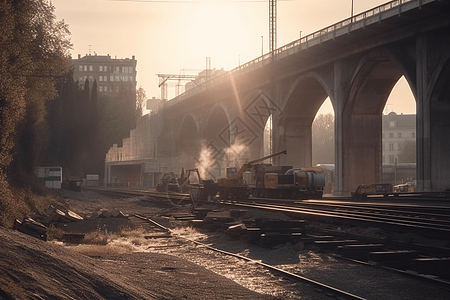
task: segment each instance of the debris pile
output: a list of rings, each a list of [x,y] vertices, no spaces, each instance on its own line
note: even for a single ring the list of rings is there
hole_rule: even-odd
[[[47,236],[48,226],[53,225],[66,231],[72,231],[64,233],[63,238],[63,242],[78,243],[84,238],[84,233],[76,232],[67,229],[81,227],[79,226],[74,226],[75,223],[79,224],[96,220],[112,218],[125,219],[129,217],[119,210],[115,209],[111,210],[102,209],[91,214],[86,215],[84,218],[78,214],[59,204],[57,205],[48,207],[47,209],[38,209],[35,214],[30,217],[26,217],[21,221],[17,219],[14,224],[14,229],[30,235],[43,240],[47,240]]]
[[[128,218],[128,215],[125,215],[122,211],[115,209],[114,209],[111,211],[104,209],[100,209],[99,211],[86,215],[85,218],[87,220],[93,220],[99,218]]]
[[[230,236],[243,238],[252,243],[258,244],[264,247],[272,247],[287,243],[296,244],[301,241],[306,237],[305,230],[305,220],[290,220],[285,217],[280,219],[276,213],[271,217],[268,215],[261,218],[252,216],[244,209],[231,209],[229,210],[212,210],[207,212],[206,215],[200,214],[191,215],[189,221],[190,225],[196,227],[201,227],[207,230],[224,230]],[[178,217],[177,220],[183,220]],[[202,216],[202,218],[197,217]]]

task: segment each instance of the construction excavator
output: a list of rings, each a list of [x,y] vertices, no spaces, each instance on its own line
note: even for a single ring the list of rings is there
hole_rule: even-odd
[[[287,149],[282,151],[278,152],[250,161],[244,163],[238,171],[236,167],[228,167],[226,171],[226,178],[219,178],[217,184],[218,182],[218,188],[219,194],[222,199],[246,199],[251,195],[251,190],[246,182],[243,178],[244,172],[251,171],[254,166],[270,158],[283,154],[287,154]]]

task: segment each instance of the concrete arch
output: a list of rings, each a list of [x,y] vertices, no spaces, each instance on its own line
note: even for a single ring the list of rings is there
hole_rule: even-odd
[[[278,131],[277,135],[279,150],[287,149],[288,154],[279,157],[277,162],[281,165],[291,165],[297,167],[309,167],[312,163],[312,124],[317,113],[323,103],[327,97],[333,98],[332,89],[332,81],[318,73],[308,73],[295,80],[285,98],[282,107],[283,113],[276,123]]]
[[[336,160],[339,164],[341,181],[338,187],[344,195],[348,195],[356,189],[358,185],[380,183],[382,176],[382,112],[393,88],[399,79],[404,75],[409,83],[412,79],[412,73],[403,74],[407,69],[401,63],[388,49],[378,49],[362,57],[354,71],[352,79],[349,85],[347,97],[344,97],[343,109],[340,115],[336,132],[336,137],[340,136],[340,144],[336,146],[338,155]]]
[[[231,120],[230,114],[229,110],[225,104],[221,102],[217,102],[219,103],[216,103],[211,107],[206,115],[207,117],[204,123],[206,125],[202,127],[201,126],[200,131],[203,137],[205,131],[208,127],[208,123],[210,125],[215,123],[215,120],[213,120],[214,116],[214,112],[218,110],[218,109],[222,110],[226,118],[227,124],[229,124]]]
[[[374,99],[368,98],[371,96],[377,99],[381,94],[385,100],[381,109],[383,108],[389,96],[392,89],[400,78],[404,76],[410,87],[415,98],[417,94],[415,87],[416,76],[415,75],[415,68],[411,67],[411,63],[407,63],[405,58],[401,56],[401,53],[397,53],[386,48],[382,48],[370,52],[360,59],[353,73],[349,87],[348,94],[343,105],[345,110],[349,110],[348,105],[355,105],[356,93],[365,93],[365,103],[361,103],[361,100],[356,102],[360,105],[366,105]],[[373,72],[374,69],[379,69],[379,74]],[[383,90],[377,90],[381,84]],[[374,103],[376,107],[380,103]],[[371,112],[365,111],[366,114]],[[379,109],[374,107],[371,109]],[[354,88],[356,85],[357,89]]]
[[[271,114],[279,115],[281,111],[277,104],[273,101],[265,90],[261,89],[255,89],[248,92],[241,97],[243,105],[242,106],[242,110],[237,113],[236,118],[236,122],[232,123],[232,128],[235,127],[234,132],[239,134],[234,136],[234,144],[240,145],[244,145],[245,149],[240,154],[242,161],[256,159],[264,156],[264,131]],[[233,125],[236,123],[237,127]]]

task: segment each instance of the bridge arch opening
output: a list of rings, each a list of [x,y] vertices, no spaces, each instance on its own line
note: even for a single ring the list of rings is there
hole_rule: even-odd
[[[411,123],[415,128],[415,115],[410,116],[408,122],[403,122],[403,115],[394,113],[383,116],[383,110],[389,109],[390,104],[400,100],[392,99],[392,92],[397,83],[404,84],[403,74],[401,69],[392,59],[384,57],[377,57],[366,60],[357,72],[351,84],[349,94],[346,100],[341,118],[342,128],[340,132],[342,139],[341,149],[342,153],[342,178],[344,190],[344,194],[349,194],[356,189],[358,185],[385,182],[395,184],[399,183],[399,164],[398,157],[393,156],[395,151],[396,156],[405,145],[403,141],[407,133],[402,131],[402,125]],[[413,179],[415,175],[404,175],[406,179]],[[415,138],[415,133],[408,132],[410,136]],[[415,165],[410,167],[415,174]]]
[[[306,76],[298,80],[290,94],[283,109],[283,113],[278,124],[279,130],[279,149],[286,149],[288,154],[280,157],[280,165],[284,165],[298,167],[309,167],[313,166],[312,131],[313,122],[319,110],[329,95],[320,79],[313,76]]]
[[[396,83],[390,94],[383,110],[382,121],[382,177],[381,182],[386,183],[391,183],[393,186],[400,185],[402,190],[410,190],[414,189],[417,176],[417,172],[416,163],[417,159],[416,148],[416,103],[415,98],[404,76],[402,76]]]
[[[178,138],[178,146],[180,169],[182,166],[185,170],[187,169],[191,169],[196,167],[196,160],[200,156],[201,146],[201,139],[199,131],[195,120],[193,116],[189,115],[184,118],[181,126]]]
[[[218,105],[211,112],[206,122],[203,133],[200,156],[197,161],[197,166],[203,178],[216,180],[225,176],[225,170],[227,166],[230,166],[231,162],[226,150],[229,148],[232,142],[232,138],[230,134],[230,124],[229,119],[225,110],[222,106]]]
[[[335,115],[334,108],[329,97],[328,96],[321,106],[316,115],[312,125],[312,166],[320,166],[323,170],[325,174],[325,183],[324,194],[333,194],[333,186],[335,186]]]

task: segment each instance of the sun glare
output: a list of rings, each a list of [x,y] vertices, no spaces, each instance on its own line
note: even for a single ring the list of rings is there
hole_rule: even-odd
[[[262,47],[256,41],[261,38],[255,33],[253,33],[249,24],[252,20],[252,16],[244,16],[239,8],[239,4],[233,3],[216,3],[200,3],[192,7],[192,11],[190,20],[182,30],[184,34],[182,38],[183,50],[192,58],[196,60],[200,59],[204,61],[205,57],[211,57],[212,65],[213,68],[223,68],[227,70],[234,68],[238,66],[242,57],[242,62],[246,59],[251,59],[257,56],[257,46]]]

